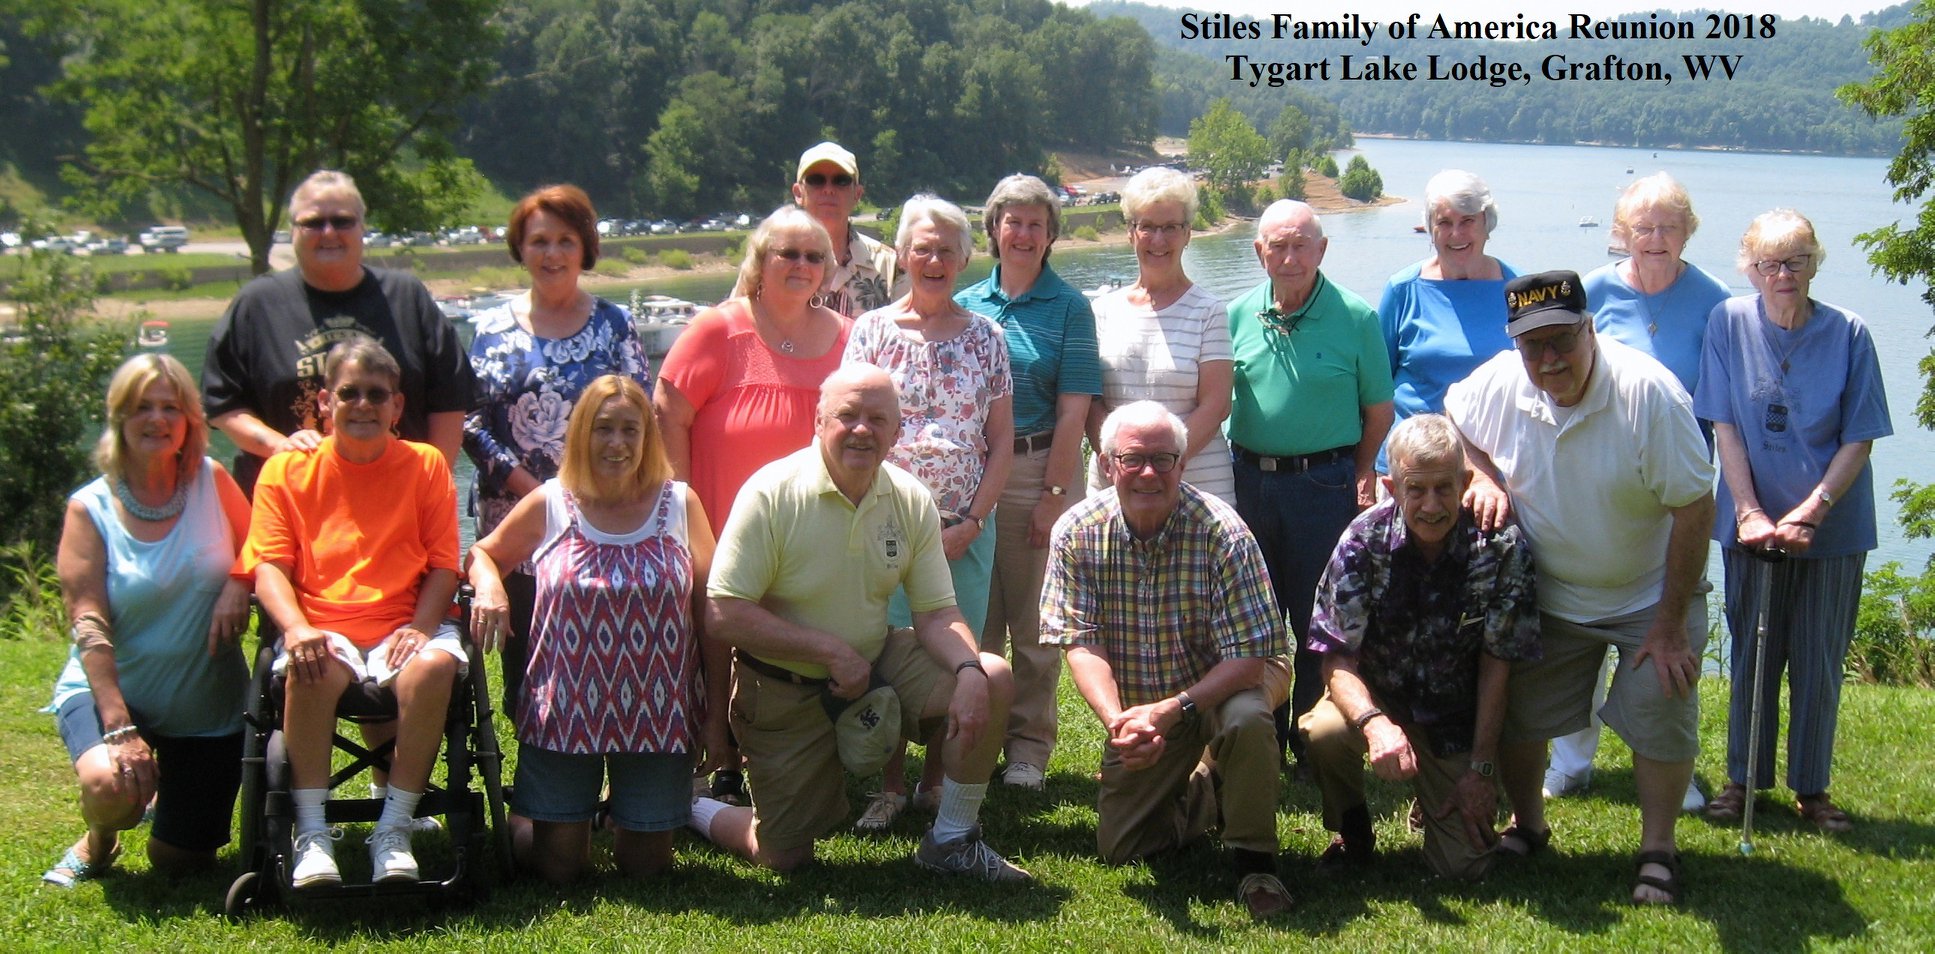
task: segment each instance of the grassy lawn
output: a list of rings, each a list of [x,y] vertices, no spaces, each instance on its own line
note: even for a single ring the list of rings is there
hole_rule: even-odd
[[[65,650],[54,641],[0,638],[0,830],[0,950],[186,951],[260,948],[406,949],[416,951],[1047,949],[1156,950],[1224,948],[1795,951],[1821,949],[1924,951],[1935,946],[1935,802],[1928,726],[1935,721],[1935,696],[1916,690],[1850,686],[1844,699],[1835,795],[1856,819],[1857,831],[1837,840],[1801,827],[1790,808],[1762,803],[1754,856],[1738,855],[1738,831],[1689,818],[1680,826],[1688,896],[1679,910],[1638,910],[1626,905],[1637,821],[1626,749],[1609,735],[1591,791],[1553,804],[1554,850],[1469,887],[1430,880],[1416,838],[1403,829],[1407,795],[1373,781],[1371,792],[1383,853],[1368,873],[1321,879],[1311,863],[1328,838],[1317,820],[1315,787],[1286,782],[1281,799],[1284,879],[1300,902],[1294,914],[1268,927],[1249,924],[1219,852],[1202,846],[1155,864],[1108,868],[1093,860],[1093,782],[1100,732],[1064,680],[1063,737],[1045,795],[994,788],[983,816],[992,843],[1035,872],[1037,885],[995,888],[918,871],[908,858],[927,821],[909,812],[887,838],[836,837],[821,843],[821,861],[790,878],[764,874],[682,834],[675,873],[654,883],[632,883],[610,876],[560,891],[527,882],[501,887],[484,904],[440,909],[410,902],[310,904],[234,926],[220,912],[232,870],[170,882],[148,872],[143,829],[128,834],[118,872],[70,892],[41,888],[37,877],[80,832],[72,774],[43,703]],[[1702,779],[1717,781],[1724,726],[1723,681],[1704,682]],[[352,879],[362,869],[360,832],[340,843]],[[433,864],[432,836],[421,836],[427,866]]]

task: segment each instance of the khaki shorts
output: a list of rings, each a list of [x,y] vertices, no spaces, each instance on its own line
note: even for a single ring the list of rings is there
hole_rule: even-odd
[[[750,666],[736,666],[730,721],[745,761],[754,812],[754,833],[760,845],[782,850],[805,846],[843,822],[849,809],[832,724],[821,704],[819,685],[804,686],[756,672]],[[938,698],[942,709],[954,690],[954,676],[925,652],[910,628],[891,632],[874,667],[901,699],[903,738],[920,739],[933,723],[923,726],[920,717]]]
[[[1679,699],[1666,695],[1650,656],[1635,670],[1634,663],[1653,615],[1652,607],[1644,610],[1587,624],[1575,623],[1541,612],[1542,660],[1514,663],[1509,680],[1509,701],[1504,736],[1509,742],[1556,738],[1585,728],[1590,724],[1591,704],[1599,667],[1608,644],[1618,650],[1618,663],[1600,717],[1640,756],[1660,762],[1690,762],[1698,753],[1698,692]],[[1704,612],[1688,612],[1686,631],[1689,650],[1697,657],[1705,651]]]

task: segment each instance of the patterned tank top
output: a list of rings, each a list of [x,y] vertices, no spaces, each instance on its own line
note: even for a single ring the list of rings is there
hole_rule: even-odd
[[[567,521],[562,532],[542,546],[533,558],[537,589],[529,662],[517,719],[520,743],[567,754],[680,753],[693,751],[703,716],[702,668],[690,612],[694,565],[683,532],[683,486],[668,480],[653,512],[633,534],[609,535],[586,527],[575,499],[553,480],[545,489],[561,500]]]

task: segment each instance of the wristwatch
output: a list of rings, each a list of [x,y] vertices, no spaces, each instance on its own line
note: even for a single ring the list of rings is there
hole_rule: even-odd
[[[1833,496],[1824,488],[1817,488],[1815,494],[1824,506],[1831,509],[1835,502]]]
[[[1495,773],[1494,763],[1490,761],[1480,760],[1472,760],[1469,764],[1470,769],[1485,778],[1492,778]]]
[[[1067,491],[1066,486],[1050,484],[1044,486],[1045,492],[1052,496],[1060,497],[1066,495]]]
[[[1186,690],[1178,693],[1176,697],[1180,710],[1179,725],[1189,725],[1194,723],[1198,717],[1198,707]]]

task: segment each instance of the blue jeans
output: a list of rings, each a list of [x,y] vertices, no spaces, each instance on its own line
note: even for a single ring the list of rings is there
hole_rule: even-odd
[[[1263,555],[1279,607],[1284,611],[1296,645],[1293,684],[1288,719],[1279,718],[1279,736],[1301,758],[1303,742],[1287,728],[1314,706],[1324,693],[1321,658],[1305,646],[1316,586],[1341,536],[1357,513],[1354,461],[1346,457],[1301,472],[1261,470],[1254,461],[1233,460],[1237,511],[1255,536]]]

